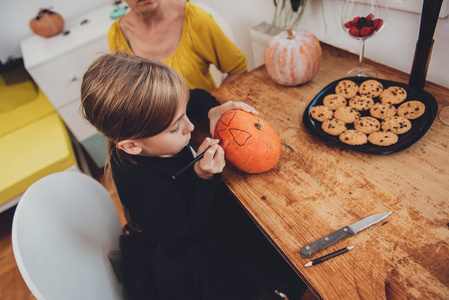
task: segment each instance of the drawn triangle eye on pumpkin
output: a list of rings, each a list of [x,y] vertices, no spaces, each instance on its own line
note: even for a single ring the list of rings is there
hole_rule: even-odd
[[[224,141],[230,139],[228,138],[230,134],[228,129],[223,129],[218,131],[217,130],[216,134],[220,140]]]
[[[220,117],[220,122],[227,126],[229,126],[233,119],[234,119],[236,113],[237,112],[231,111],[224,114]]]
[[[237,129],[229,129],[229,131],[231,134],[234,141],[240,146],[241,146],[245,145],[252,135],[248,132],[243,130]]]
[[[218,130],[216,134],[220,140],[222,140],[226,141],[231,140],[231,136],[233,141],[234,140],[238,146],[242,146],[246,144],[249,139],[252,135],[248,132],[243,130],[237,129],[229,129],[225,128],[227,129]]]
[[[221,146],[225,153],[226,160],[240,170],[249,173],[262,173],[271,170],[279,161],[281,154],[281,145],[279,137],[270,125],[263,119],[248,112],[241,110],[233,110],[227,112],[221,116],[224,120],[219,120],[216,125],[214,134],[214,138],[221,140]]]

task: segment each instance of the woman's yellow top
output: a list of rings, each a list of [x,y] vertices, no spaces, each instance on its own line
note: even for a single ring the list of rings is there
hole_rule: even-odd
[[[223,32],[214,20],[212,16],[194,4],[186,2],[185,15],[183,30],[180,42],[175,52],[163,62],[172,67],[182,75],[190,89],[199,88],[210,91],[216,88],[215,84],[209,70],[209,64],[214,64],[221,72],[233,74],[246,71],[247,67],[247,62],[245,56]],[[108,41],[111,52],[120,52],[135,55],[125,38],[119,26],[120,19],[117,19],[111,26],[108,33]]]

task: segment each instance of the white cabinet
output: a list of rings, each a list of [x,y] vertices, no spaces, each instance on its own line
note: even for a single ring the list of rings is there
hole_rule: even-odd
[[[76,100],[58,109],[58,113],[64,121],[68,128],[70,128],[72,132],[76,139],[82,143],[88,138],[97,133],[96,129],[82,116],[81,111],[80,104],[80,100]]]
[[[48,38],[33,36],[22,41],[21,46],[25,67],[35,81],[55,107],[75,138],[83,145],[86,150],[92,148],[92,139],[102,139],[103,142],[95,142],[94,145],[104,145],[104,149],[96,149],[93,159],[98,166],[102,166],[106,152],[105,139],[83,118],[80,108],[80,89],[83,74],[92,61],[103,53],[108,53],[107,32],[114,20],[109,16],[115,6],[109,5],[93,11],[67,22],[64,30],[70,32],[66,34],[60,34],[54,37]],[[86,146],[85,142],[91,144]]]
[[[80,98],[80,88],[83,75],[91,62],[102,53],[109,52],[106,36],[102,36],[101,38],[86,45],[82,45],[63,55],[52,59],[43,64],[37,65],[32,67],[27,64],[25,58],[25,64],[31,75],[36,82],[41,88],[49,99],[57,109],[71,102]]]

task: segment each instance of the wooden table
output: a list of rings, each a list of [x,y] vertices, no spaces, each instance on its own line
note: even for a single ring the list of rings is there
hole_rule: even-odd
[[[307,84],[295,87],[282,87],[273,82],[263,66],[250,72],[237,81],[216,89],[212,94],[222,103],[229,100],[246,102],[258,110],[261,117],[268,121],[279,135],[282,145],[281,159],[275,168],[265,174],[246,174],[229,165],[224,170],[223,177],[224,181],[266,236],[317,296],[326,299],[449,299],[449,127],[436,118],[431,128],[421,140],[410,148],[398,153],[387,155],[366,154],[328,145],[309,133],[302,124],[303,112],[315,95],[328,84],[345,76],[346,71],[357,64],[357,57],[345,51],[322,44],[323,51],[321,68],[317,75]],[[327,249],[312,255],[313,259],[350,245],[357,245],[354,250],[308,269],[302,266],[311,259],[302,258],[299,253],[301,247],[342,227],[358,221],[370,215],[388,211],[393,212],[388,218],[360,232],[356,236],[344,239]],[[408,75],[385,66],[368,61],[367,63],[378,70],[380,78],[407,83]],[[427,82],[425,89],[437,99],[439,110],[449,104],[449,89]]]

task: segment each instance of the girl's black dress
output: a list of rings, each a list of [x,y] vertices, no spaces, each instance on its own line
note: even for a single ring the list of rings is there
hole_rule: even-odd
[[[277,289],[284,291],[293,299],[293,292],[300,295],[304,287],[302,282],[273,249],[237,204],[222,183],[220,175],[216,175],[210,181],[197,177],[192,167],[175,180],[171,177],[194,158],[188,145],[175,157],[166,158],[133,156],[137,164],[128,164],[124,166],[118,163],[116,153],[112,153],[111,164],[113,177],[121,202],[128,211],[132,222],[138,224],[139,231],[131,230],[129,234],[121,237],[122,267],[124,288],[130,299],[180,299],[185,300],[208,299],[249,299],[261,292]],[[193,112],[207,117],[209,109],[219,104],[209,93],[201,90],[192,90],[187,113],[189,118]],[[286,292],[291,288],[290,295]]]

